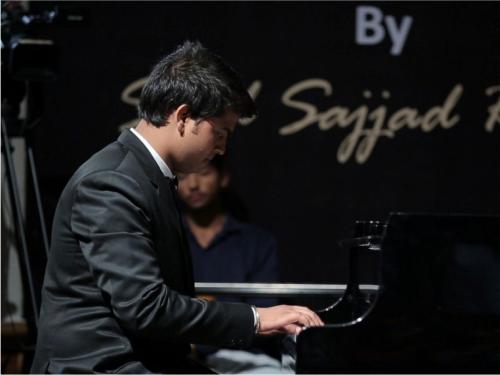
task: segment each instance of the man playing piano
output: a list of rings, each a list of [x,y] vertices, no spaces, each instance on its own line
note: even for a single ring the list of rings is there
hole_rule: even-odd
[[[209,301],[194,298],[191,260],[178,212],[174,181],[176,173],[188,173],[200,170],[216,155],[224,153],[228,136],[234,131],[239,118],[255,115],[255,105],[233,69],[198,43],[186,42],[157,64],[142,91],[139,112],[141,119],[136,129],[124,131],[116,141],[94,155],[76,171],[64,189],[55,212],[49,257],[43,286],[37,346],[31,372],[70,373],[112,372],[135,373],[162,372],[199,372],[205,370],[188,361],[189,343],[207,344],[224,347],[237,348],[248,346],[256,334],[270,334],[276,332],[298,333],[304,326],[323,325],[318,316],[306,307],[284,305],[258,309],[247,304]]]

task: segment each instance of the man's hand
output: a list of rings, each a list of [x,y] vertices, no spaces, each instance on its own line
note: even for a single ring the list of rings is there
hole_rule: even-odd
[[[319,326],[323,326],[324,324],[317,314],[308,308],[300,306],[279,305],[268,308],[257,308],[257,311],[260,317],[260,325],[258,334],[263,335],[267,335],[275,333],[299,334],[305,327]]]

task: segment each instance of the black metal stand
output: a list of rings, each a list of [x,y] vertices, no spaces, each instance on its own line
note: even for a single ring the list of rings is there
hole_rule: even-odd
[[[16,236],[20,253],[21,263],[24,269],[30,293],[30,298],[32,307],[35,326],[38,326],[38,308],[39,306],[35,289],[35,285],[29,256],[26,233],[26,229],[22,214],[21,203],[16,173],[12,157],[12,149],[8,135],[4,118],[1,122],[2,130],[2,152],[5,158],[6,164],[6,175],[9,186],[9,193],[16,230]],[[36,179],[36,173],[31,175]],[[44,226],[41,231],[46,231]],[[35,191],[38,189],[38,185],[36,185]],[[38,192],[37,196],[40,197]]]
[[[28,158],[28,163],[31,174],[31,180],[33,188],[39,221],[40,228],[42,236],[45,254],[48,259],[49,247],[49,243],[46,226],[43,208],[38,182],[38,178],[36,170],[34,155],[30,137],[26,137],[27,152]]]

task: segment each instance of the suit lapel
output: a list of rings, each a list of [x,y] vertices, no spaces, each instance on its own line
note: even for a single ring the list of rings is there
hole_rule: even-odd
[[[168,178],[164,176],[156,162],[150,153],[141,141],[133,134],[129,130],[125,130],[118,138],[118,142],[130,149],[139,161],[145,173],[156,188],[157,196],[157,203],[163,223],[157,223],[159,228],[174,227],[179,237],[181,245],[180,249],[176,249],[179,253],[179,257],[183,265],[184,271],[185,291],[190,294],[194,294],[194,285],[192,273],[192,262],[185,233],[177,206],[175,193],[171,189],[168,182]]]
[[[179,208],[177,192],[167,183],[168,191],[172,200],[175,206],[176,222],[180,229],[180,236],[183,252],[182,250],[182,255],[184,262],[186,266],[184,271],[186,276],[188,289],[188,294],[194,295],[194,284],[191,255],[183,222],[181,216],[181,212]]]
[[[165,178],[153,157],[141,141],[129,130],[124,130],[118,138],[118,142],[122,144],[132,151],[140,163],[143,170],[155,186],[159,186],[163,182]]]
[[[160,214],[165,223],[169,223],[174,226],[179,235],[181,235],[182,230],[178,219],[173,198],[170,193],[167,179],[163,174],[151,154],[140,140],[128,130],[125,130],[120,136],[118,141],[124,145],[132,151],[140,163],[143,170],[155,187],[157,192],[160,209]]]

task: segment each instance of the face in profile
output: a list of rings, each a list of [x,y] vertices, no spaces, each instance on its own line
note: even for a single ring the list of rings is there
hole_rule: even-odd
[[[225,153],[228,138],[235,128],[239,119],[239,115],[233,111],[229,110],[220,116],[204,119],[200,121],[187,117],[182,134],[182,149],[180,157],[178,159],[183,161],[177,165],[178,171],[183,173],[206,172],[205,169],[216,155],[221,155]]]
[[[216,167],[211,164],[207,164],[200,172],[187,174],[179,174],[179,184],[178,191],[181,198],[184,202],[189,210],[202,210],[212,206],[217,202],[221,189],[226,188],[229,182],[229,177],[226,172],[218,171]]]

